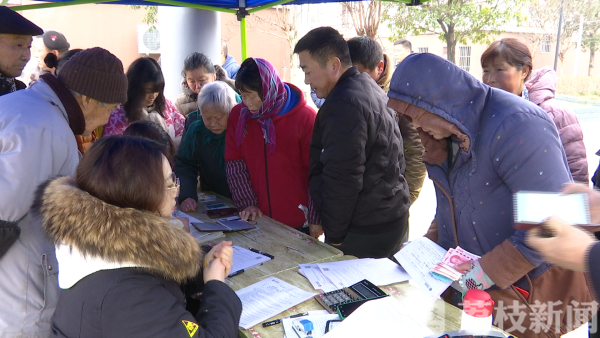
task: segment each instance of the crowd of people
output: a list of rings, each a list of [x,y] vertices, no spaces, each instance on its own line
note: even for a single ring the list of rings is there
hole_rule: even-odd
[[[197,51],[182,60],[181,94],[173,103],[164,96],[165,81],[160,64],[152,58],[138,58],[125,70],[120,59],[101,47],[72,51],[63,33],[44,30],[3,5],[0,11],[0,225],[0,336],[106,337],[145,336],[236,337],[242,302],[224,282],[232,267],[232,242],[223,241],[206,253],[189,233],[187,219],[173,218],[176,205],[186,213],[198,208],[198,188],[231,198],[242,220],[253,220],[264,215],[315,238],[320,237],[346,254],[362,258],[392,257],[407,240],[409,209],[418,197],[426,175],[435,183],[436,215],[426,236],[447,250],[458,246],[482,258],[458,267],[465,275],[443,295],[445,300],[459,306],[467,289],[486,289],[497,303],[514,304],[524,314],[523,331],[513,331],[520,337],[556,337],[588,322],[598,309],[593,300],[600,281],[596,267],[600,246],[591,236],[553,217],[544,224],[556,237],[542,238],[538,229],[529,232],[513,228],[513,193],[522,190],[590,194],[593,222],[600,222],[600,193],[572,182],[589,183],[582,129],[572,111],[555,102],[556,74],[551,68],[534,69],[528,47],[514,38],[493,42],[480,58],[484,76],[480,81],[453,64],[433,54],[413,53],[408,40],[397,40],[392,59],[374,39],[360,36],[347,40],[334,28],[322,27],[310,31],[293,46],[319,112],[310,107],[301,88],[282,80],[270,61],[252,56],[238,65],[222,43],[220,65]],[[24,83],[18,80],[29,58],[32,43],[36,44],[36,68]],[[538,304],[558,303],[559,317],[543,317]],[[512,318],[497,319],[496,325],[507,330]],[[200,290],[200,302],[192,305]],[[541,330],[532,323],[543,322]]]

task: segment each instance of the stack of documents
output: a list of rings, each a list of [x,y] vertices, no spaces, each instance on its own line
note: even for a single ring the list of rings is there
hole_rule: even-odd
[[[409,280],[411,278],[402,267],[387,258],[377,259],[368,258],[364,259],[359,259],[327,263],[311,264],[300,264],[301,272],[311,283],[316,290],[321,290],[324,292],[328,292],[348,287],[364,279],[368,280],[374,284],[379,286],[397,283]]]
[[[271,260],[271,258],[255,252],[246,249],[238,246],[232,246],[233,250],[233,265],[230,274],[233,274],[241,270],[245,270],[250,268],[261,264],[267,261]]]
[[[411,242],[398,252],[394,256],[397,260],[408,273],[425,294],[433,300],[437,298],[451,285],[452,281],[443,281],[434,277],[431,271],[444,257],[447,251],[437,244],[425,237],[421,237]]]
[[[239,326],[245,329],[249,329],[262,322],[282,312],[315,296],[315,293],[307,292],[299,288],[274,277],[270,277],[264,280],[237,291],[236,292],[242,303],[242,311]]]

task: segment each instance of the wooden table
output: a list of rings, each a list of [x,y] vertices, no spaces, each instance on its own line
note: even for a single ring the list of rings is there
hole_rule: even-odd
[[[379,287],[391,296],[395,298],[407,307],[414,316],[414,318],[427,326],[435,333],[441,333],[449,331],[459,330],[460,326],[462,311],[440,299],[433,302],[416,287],[406,282],[385,286]],[[240,336],[250,338],[282,338],[284,335],[283,325],[275,325],[264,328],[259,324],[248,330],[244,330],[240,329]],[[297,268],[280,272],[271,276],[280,279],[296,286],[306,291],[315,292],[308,279],[296,272]],[[265,321],[273,320],[294,314],[314,310],[323,310],[323,307],[313,298],[287,310]],[[242,275],[229,278],[228,283],[235,291],[252,284],[242,279],[237,279]],[[357,259],[351,255],[323,260],[323,262]],[[258,279],[260,280],[265,279],[266,277]]]
[[[242,282],[247,286],[274,274],[294,268],[298,268],[298,264],[308,264],[320,262],[329,259],[342,256],[343,252],[335,248],[270,218],[264,216],[256,220],[259,229],[255,230],[225,233],[225,237],[212,241],[217,243],[223,240],[230,240],[235,245],[245,248],[254,248],[274,256],[275,258],[259,266],[254,267],[231,279],[235,283]],[[199,202],[199,211],[189,214],[197,219],[207,222],[215,222],[203,214],[200,209],[203,205]],[[230,204],[226,199],[218,198],[225,204]]]

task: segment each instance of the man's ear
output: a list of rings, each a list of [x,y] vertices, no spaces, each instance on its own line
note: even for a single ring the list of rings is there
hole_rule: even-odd
[[[376,74],[378,78],[382,75],[381,74],[385,71],[385,65],[384,61],[381,60],[376,67]]]
[[[60,54],[58,50],[52,50],[51,53],[55,55],[56,55],[57,58],[60,58]]]
[[[93,104],[93,99],[90,97],[83,95],[80,96],[81,100],[80,105],[84,111],[89,109]]]
[[[337,57],[332,57],[328,62],[328,63],[332,68],[332,70],[336,71],[336,72],[341,70],[341,60]]]

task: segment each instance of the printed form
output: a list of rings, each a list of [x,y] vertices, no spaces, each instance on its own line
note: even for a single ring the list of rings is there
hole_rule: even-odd
[[[329,280],[339,289],[350,286],[359,282],[365,278],[374,284],[379,286],[397,283],[409,280],[410,278],[409,274],[399,265],[387,258],[375,259],[360,259],[327,263],[322,263],[318,265],[324,276]]]
[[[437,244],[425,237],[421,237],[411,242],[398,252],[394,256],[397,260],[408,273],[425,294],[429,296],[432,300],[437,298],[449,287],[451,283],[441,281],[433,276],[430,271],[434,267],[442,260],[447,251]]]
[[[274,277],[270,277],[264,280],[237,291],[236,292],[242,303],[242,312],[239,326],[245,329],[249,329],[262,322],[290,308],[315,296],[315,293],[307,292],[299,288]]]
[[[233,265],[231,270],[231,274],[232,274],[240,270],[245,270],[265,262],[272,259],[261,254],[256,253],[241,247],[237,246],[232,246],[233,252]]]

